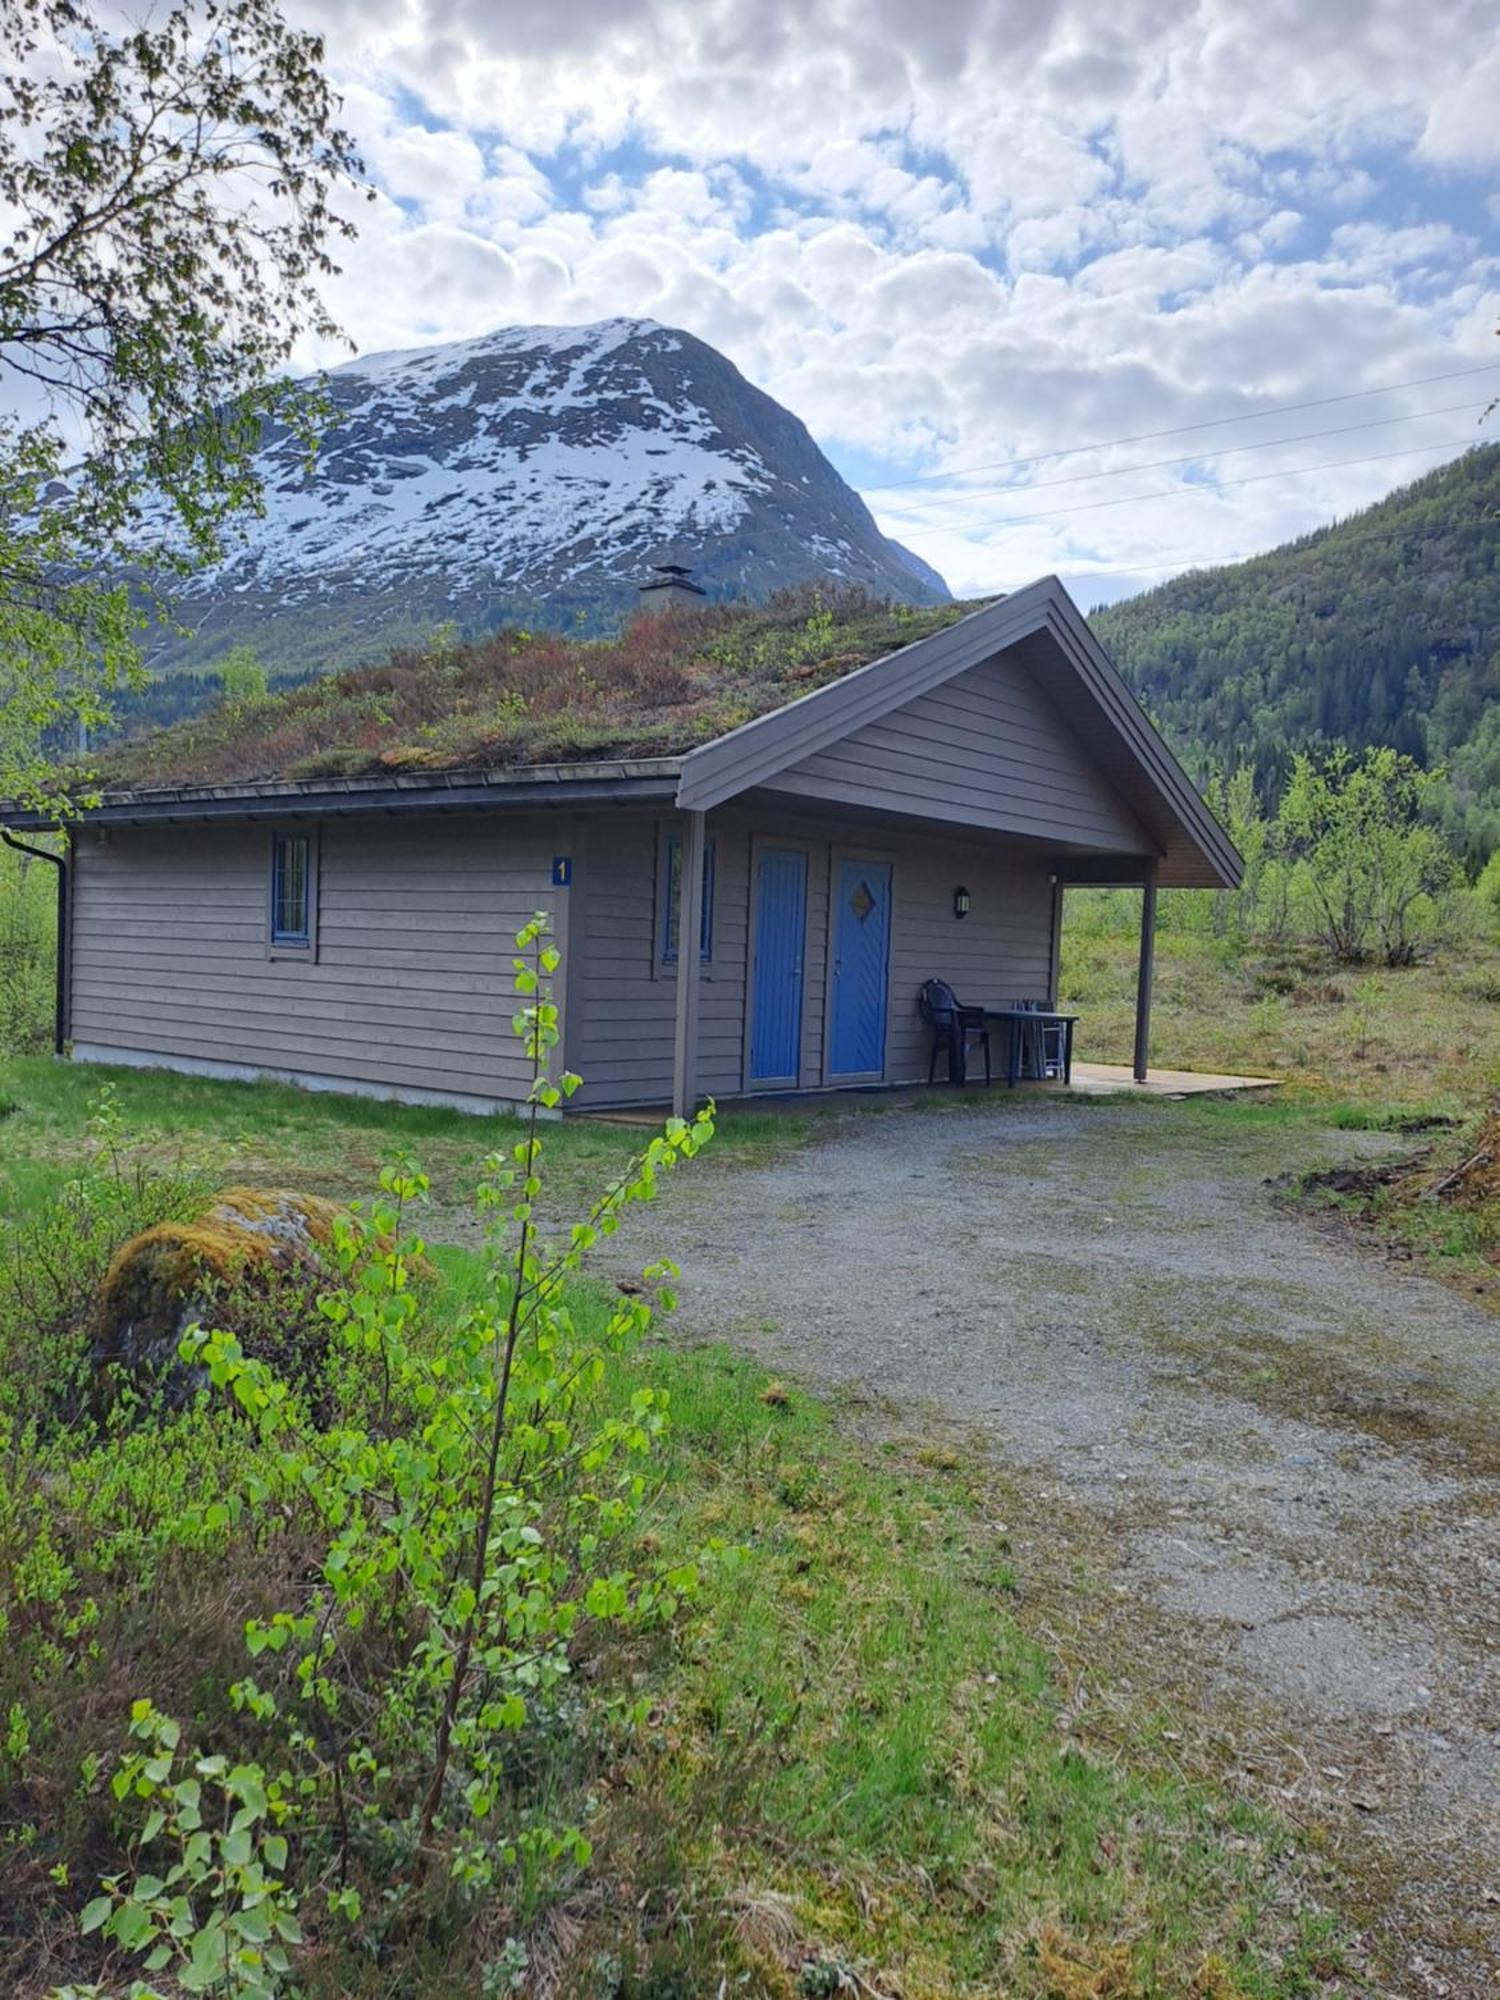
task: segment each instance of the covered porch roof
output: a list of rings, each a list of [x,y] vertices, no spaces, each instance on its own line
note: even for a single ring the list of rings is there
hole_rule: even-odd
[[[922,640],[835,680],[690,752],[683,758],[676,802],[687,811],[703,812],[756,788],[775,788],[778,777],[819,752],[1003,653],[1020,663],[1042,693],[1066,715],[1070,732],[1100,778],[1123,802],[1147,835],[1159,886],[1235,887],[1244,864],[1224,831],[1093,635],[1059,579],[1048,576]],[[1143,880],[1135,856],[1078,842],[1081,871],[1068,877],[1080,881]]]

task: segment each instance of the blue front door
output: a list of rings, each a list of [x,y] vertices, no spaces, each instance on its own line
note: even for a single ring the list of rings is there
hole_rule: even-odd
[[[884,1076],[892,874],[891,864],[840,857],[835,861],[832,986],[828,1071],[830,1078],[880,1077]]]
[[[757,854],[750,1048],[750,1080],[760,1084],[796,1084],[800,1078],[802,1027],[804,944],[806,916],[808,859],[803,851],[767,847]]]

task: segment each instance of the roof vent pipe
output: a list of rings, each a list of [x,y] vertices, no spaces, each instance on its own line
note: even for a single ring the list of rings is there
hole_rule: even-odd
[[[708,597],[704,588],[693,582],[691,568],[670,562],[653,565],[650,578],[639,586],[642,609],[653,613],[665,611],[674,607],[695,608]]]

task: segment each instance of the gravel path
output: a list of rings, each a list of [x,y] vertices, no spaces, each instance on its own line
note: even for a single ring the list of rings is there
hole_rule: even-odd
[[[850,1421],[980,1443],[1010,1530],[1028,1613],[1054,1646],[1143,1714],[1171,1705],[1188,1744],[1215,1744],[1214,1769],[1309,1825],[1333,1854],[1393,1992],[1494,1996],[1500,1982],[1500,1319],[1277,1201],[1266,1177],[1330,1159],[1394,1151],[1387,1139],[1250,1125],[1201,1107],[1007,1102],[990,1107],[852,1115],[773,1166],[683,1177],[651,1230],[682,1263],[680,1332],[737,1341],[780,1369],[851,1400]]]

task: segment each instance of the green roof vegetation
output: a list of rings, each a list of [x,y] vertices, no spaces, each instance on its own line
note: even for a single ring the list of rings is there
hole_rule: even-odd
[[[952,623],[976,606],[961,603],[925,608],[880,602],[860,592],[804,587],[779,594],[764,606],[718,605],[635,616],[614,638],[583,640],[510,628],[471,642],[441,635],[421,647],[399,647],[382,663],[341,672],[276,696],[227,699],[214,709],[113,748],[100,759],[99,778],[108,790],[514,767],[534,764],[680,754]]]

